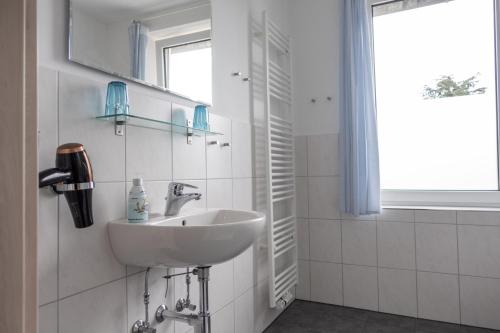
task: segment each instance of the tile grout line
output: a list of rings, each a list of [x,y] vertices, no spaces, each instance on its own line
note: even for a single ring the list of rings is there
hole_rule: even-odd
[[[91,291],[104,286],[109,285],[111,284],[127,278],[127,276],[122,276],[122,277],[114,279],[98,285],[96,285],[90,288],[76,292],[66,296],[59,298],[58,301],[61,301],[66,300],[75,296],[80,295],[89,291]],[[130,276],[138,274],[143,272],[138,272],[140,273],[131,274]]]
[[[128,127],[129,126],[125,125],[124,144],[124,157],[125,161],[124,166],[124,172],[125,182],[124,186],[125,212],[125,217],[128,218],[128,195],[127,190],[128,174],[127,161],[128,155],[127,157],[128,131]],[[128,274],[128,267],[129,266],[125,265],[125,302],[126,314],[125,312],[126,326],[130,325],[129,324],[129,314],[128,289],[128,285],[129,279],[127,278]]]
[[[311,255],[311,238],[310,231],[311,233],[310,227],[310,223],[309,219],[306,219],[307,232],[308,242],[308,255],[307,262],[309,273],[309,293],[308,298],[311,299],[311,285],[312,287],[311,278],[311,261],[310,263]]]
[[[342,295],[342,306],[344,306],[345,302],[344,283],[344,274],[343,270],[344,266],[343,251],[343,230],[342,221],[339,222],[340,226],[340,230],[341,244],[341,262],[340,266],[341,270],[341,285],[342,291],[341,289]]]
[[[60,291],[59,293],[60,285],[60,240],[59,242],[60,236],[60,218],[59,214],[60,208],[60,196],[57,196],[57,256],[56,280],[57,288],[56,292],[57,302],[56,307],[57,313],[56,318],[57,322],[56,325],[57,333],[59,332],[59,316],[60,318],[59,311],[59,303]],[[57,141],[59,144],[60,136],[60,105],[59,98],[60,90],[59,92],[60,82],[60,73],[61,72],[57,71],[56,80],[56,87],[57,107],[56,105],[57,113],[57,131],[56,135]]]
[[[376,256],[376,262],[377,284],[377,311],[380,311],[380,286],[379,267],[378,248],[378,241],[379,225],[378,221],[375,221],[375,232],[376,230],[375,236],[375,240],[376,250],[375,248]]]
[[[457,242],[457,272],[458,292],[458,302],[459,310],[458,308],[459,316],[459,323],[462,324],[462,314],[461,293],[461,287],[460,266],[460,248],[459,244],[458,219],[458,213],[459,212],[455,211],[456,232]]]
[[[309,222],[310,217],[309,190],[309,145],[309,136],[305,136],[305,144],[306,166],[306,182],[307,204],[307,219],[308,225],[309,241],[310,239],[310,226]],[[312,269],[310,251],[310,241],[309,243],[309,257],[307,263],[309,270],[309,287],[308,285],[309,293],[309,299],[312,299]]]
[[[419,306],[418,285],[418,280],[417,259],[417,250],[416,229],[416,213],[414,209],[413,212],[413,231],[414,245],[415,273],[415,287],[416,295],[415,293],[416,299],[416,312],[415,317],[419,319]]]

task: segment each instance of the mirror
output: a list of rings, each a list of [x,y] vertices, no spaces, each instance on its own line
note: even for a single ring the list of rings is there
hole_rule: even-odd
[[[211,28],[211,7],[209,1],[183,0],[70,0],[69,57],[71,61],[120,77],[176,94],[194,101],[209,105],[212,101],[212,63]]]

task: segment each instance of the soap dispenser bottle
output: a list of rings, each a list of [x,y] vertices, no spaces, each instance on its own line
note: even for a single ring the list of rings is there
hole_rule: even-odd
[[[149,205],[144,187],[142,178],[133,178],[133,185],[129,193],[128,204],[128,212],[127,214],[129,223],[139,223],[147,221],[149,217]]]

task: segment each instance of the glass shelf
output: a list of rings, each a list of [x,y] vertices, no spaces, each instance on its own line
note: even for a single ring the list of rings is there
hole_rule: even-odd
[[[210,136],[219,135],[223,135],[223,133],[207,130],[197,129],[187,124],[181,124],[150,118],[135,115],[131,114],[117,114],[113,115],[105,115],[96,117],[96,119],[100,119],[105,120],[114,121],[116,126],[130,125],[132,126],[149,128],[186,134],[186,132],[188,136],[201,136],[205,135]],[[119,129],[116,132],[117,135],[123,135],[119,133]]]

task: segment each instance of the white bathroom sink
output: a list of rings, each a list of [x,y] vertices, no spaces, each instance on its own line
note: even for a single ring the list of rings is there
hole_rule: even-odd
[[[262,213],[251,211],[210,209],[194,211],[181,216],[169,217],[155,215],[146,223],[130,223],[126,220],[113,221],[108,224],[108,230],[113,251],[118,260],[123,264],[147,267],[161,266],[176,267],[199,266],[209,266],[226,261],[238,255],[248,248],[264,230],[265,224],[265,217]]]

